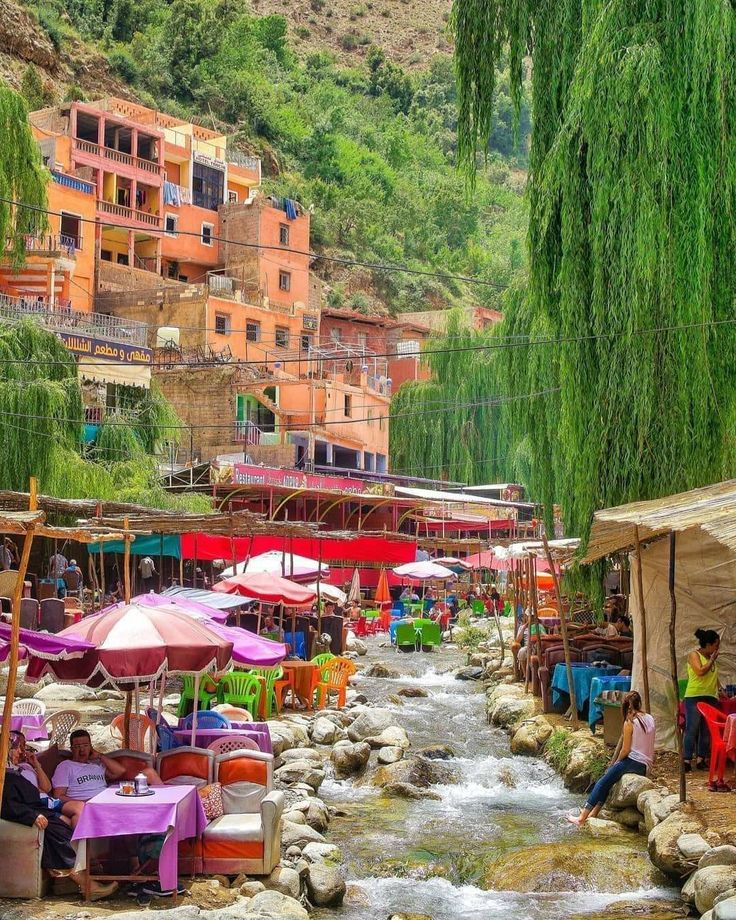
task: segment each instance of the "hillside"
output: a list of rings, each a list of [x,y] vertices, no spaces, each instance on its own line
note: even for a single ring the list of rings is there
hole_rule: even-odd
[[[195,120],[233,136],[236,148],[263,156],[265,186],[313,208],[313,245],[316,251],[342,260],[408,266],[414,274],[318,260],[315,267],[325,281],[328,304],[365,311],[413,312],[475,302],[500,308],[506,288],[525,267],[525,154],[529,125],[526,103],[522,112],[519,146],[515,145],[507,78],[500,73],[497,123],[491,139],[489,168],[482,172],[472,195],[455,165],[457,117],[453,61],[446,49],[448,1],[433,5],[423,0],[382,0],[361,5],[302,0],[277,8],[277,0],[258,0],[255,14],[233,0],[29,0],[23,8],[9,0],[0,13],[0,74],[25,94],[31,109],[69,98],[97,98],[114,92]],[[484,283],[469,284],[432,276],[442,274],[470,276]],[[361,32],[354,45],[343,37]]]

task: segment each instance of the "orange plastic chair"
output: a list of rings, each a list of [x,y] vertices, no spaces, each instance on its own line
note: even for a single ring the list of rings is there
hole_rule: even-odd
[[[726,717],[722,711],[711,705],[700,702],[696,705],[706,723],[710,736],[710,744],[711,748],[710,759],[709,784],[715,786],[724,783],[724,777],[728,756],[723,738],[723,734],[726,723]]]
[[[146,716],[141,714],[131,713],[130,718],[130,740],[129,749],[141,752],[155,753],[157,741],[156,724]],[[110,725],[111,735],[117,740],[124,744],[124,714],[120,714],[114,718]]]
[[[274,685],[275,703],[275,707],[278,715],[284,706],[284,701],[287,691],[291,693],[291,704],[292,708],[296,708],[296,695],[295,674],[293,670],[288,669],[282,669],[284,674],[283,678],[277,679]]]
[[[344,707],[346,702],[346,690],[350,676],[355,673],[357,669],[354,663],[348,659],[337,657],[327,662],[321,670],[321,678],[316,688],[318,699],[318,708],[325,708],[329,703],[329,693],[337,693],[337,707]]]

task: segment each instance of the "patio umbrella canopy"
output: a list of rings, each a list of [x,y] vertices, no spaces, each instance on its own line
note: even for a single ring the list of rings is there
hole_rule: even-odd
[[[90,686],[110,685],[127,688],[137,684],[154,681],[163,673],[196,673],[225,670],[231,664],[233,645],[209,625],[194,619],[175,606],[168,604],[156,607],[133,603],[121,605],[95,616],[88,617],[60,632],[57,637],[83,640],[95,647],[80,658],[70,660],[48,661],[31,655],[27,673],[27,680],[37,680],[47,672],[60,681],[84,683]]]
[[[228,610],[220,610],[184,596],[174,595],[160,595],[152,592],[132,598],[132,603],[137,603],[143,606],[147,606],[156,608],[169,605],[181,609],[187,613],[196,612],[203,621],[212,624],[225,624],[229,616]],[[121,605],[116,603],[116,607]],[[114,609],[110,607],[105,609]]]
[[[392,598],[389,589],[387,574],[385,568],[382,567],[380,572],[379,581],[375,593],[374,602],[379,605],[379,606],[391,602]]]
[[[329,566],[316,560],[301,555],[272,550],[261,554],[241,563],[236,566],[237,574],[268,574],[297,579],[314,579],[319,572],[323,576],[329,576]],[[236,574],[232,566],[222,572],[223,578],[228,578]]]
[[[352,578],[348,593],[348,600],[353,603],[360,604],[361,598],[360,574],[356,565],[353,573]]]
[[[393,569],[394,574],[404,578],[421,581],[432,579],[443,580],[448,580],[456,577],[455,573],[448,568],[432,561],[424,561],[405,564]]]
[[[312,604],[317,596],[315,591],[278,576],[266,574],[244,574],[231,577],[217,583],[214,587],[216,591],[228,594],[239,594],[269,604],[282,604],[286,606],[307,606]]]
[[[93,645],[80,639],[20,628],[20,657],[25,658],[31,655],[46,661],[56,661],[80,658],[86,653],[94,649]],[[0,662],[4,662],[9,655],[11,634],[12,628],[10,624],[0,623]]]
[[[346,593],[336,586],[324,582],[320,582],[318,592],[317,587],[317,582],[305,586],[310,590],[314,591],[317,594],[324,600],[335,602],[340,605],[344,605],[347,601],[347,597]]]

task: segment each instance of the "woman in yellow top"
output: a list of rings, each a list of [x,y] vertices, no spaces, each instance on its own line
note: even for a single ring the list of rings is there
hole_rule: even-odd
[[[692,758],[695,752],[696,742],[698,747],[696,765],[700,769],[704,769],[709,750],[709,734],[696,705],[701,701],[718,707],[719,680],[716,663],[721,639],[715,630],[707,629],[697,629],[695,635],[700,647],[689,654],[687,663],[688,681],[684,696],[685,716],[686,725],[684,739],[684,751],[685,769],[690,771]]]

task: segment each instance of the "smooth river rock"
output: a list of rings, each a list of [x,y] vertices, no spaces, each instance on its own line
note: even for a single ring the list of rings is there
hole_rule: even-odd
[[[688,860],[698,860],[711,848],[709,844],[700,834],[694,833],[680,835],[678,839],[677,844],[679,850]],[[719,863],[710,863],[714,865]]]
[[[450,784],[458,782],[458,775],[456,771],[436,761],[431,761],[421,757],[412,757],[377,769],[371,778],[373,785],[384,786],[397,783],[407,783],[420,788],[427,788],[432,785],[439,784]]]
[[[410,742],[406,730],[397,725],[392,725],[382,731],[378,736],[365,738],[365,741],[374,749],[378,749],[389,746],[399,747],[403,750],[408,750],[410,746]]]
[[[401,747],[393,746],[387,746],[379,749],[377,757],[378,763],[384,765],[397,762],[404,757],[404,751]]]
[[[533,717],[535,712],[535,702],[531,697],[522,698],[511,696],[501,698],[494,706],[490,713],[491,722],[501,727],[508,727]]]
[[[398,695],[407,698],[425,698],[429,696],[428,691],[421,687],[417,686],[410,686],[408,687],[404,687],[398,690]]]
[[[366,741],[354,743],[347,741],[341,741],[336,744],[331,753],[330,757],[337,777],[345,777],[362,771],[367,764],[370,757],[371,747]]]
[[[710,848],[702,855],[698,863],[698,869],[718,865],[736,865],[736,846],[730,845],[724,845]]]
[[[304,851],[305,846],[311,842],[325,843],[325,837],[319,832],[307,825],[296,824],[282,819],[282,848],[287,849],[291,846],[298,846]]]
[[[299,875],[294,869],[278,866],[271,871],[271,874],[263,879],[263,884],[267,890],[274,890],[293,898],[298,899],[300,895],[301,887]]]
[[[325,775],[323,770],[318,767],[313,760],[296,760],[287,763],[274,772],[274,778],[287,785],[302,783],[306,784],[316,791],[322,783]]]
[[[421,788],[411,783],[405,782],[392,782],[383,787],[384,793],[390,796],[418,800],[422,799],[441,800],[441,796],[437,793],[425,788]]]
[[[339,869],[321,862],[317,862],[310,865],[307,877],[307,892],[311,903],[317,907],[340,906],[345,896],[347,888],[346,883]]]
[[[396,716],[391,710],[379,708],[364,708],[348,729],[348,736],[351,741],[356,742],[380,735],[384,730],[396,724]]]
[[[712,912],[712,920],[736,920],[736,897],[732,897],[716,904]]]
[[[311,738],[314,743],[324,745],[332,744],[347,737],[345,729],[334,721],[330,719],[320,717],[315,720],[311,727]]]
[[[521,723],[513,735],[511,742],[511,751],[514,755],[537,756],[542,750],[553,731],[553,727],[542,714]]]
[[[366,677],[382,678],[389,679],[396,679],[400,677],[400,672],[395,669],[389,667],[382,662],[375,662],[365,673]]]
[[[692,887],[694,894],[694,902],[697,910],[703,913],[713,908],[717,896],[736,886],[736,866],[709,866],[696,871],[692,879]]]
[[[688,874],[692,869],[692,864],[681,852],[677,844],[678,840],[683,834],[702,833],[704,829],[702,824],[697,817],[686,811],[676,811],[655,826],[648,835],[648,850],[651,860],[656,867],[667,874],[680,878]]]
[[[654,788],[654,783],[646,777],[635,774],[626,774],[613,787],[607,801],[607,806],[613,809],[623,809],[637,806],[638,796],[645,791]]]

